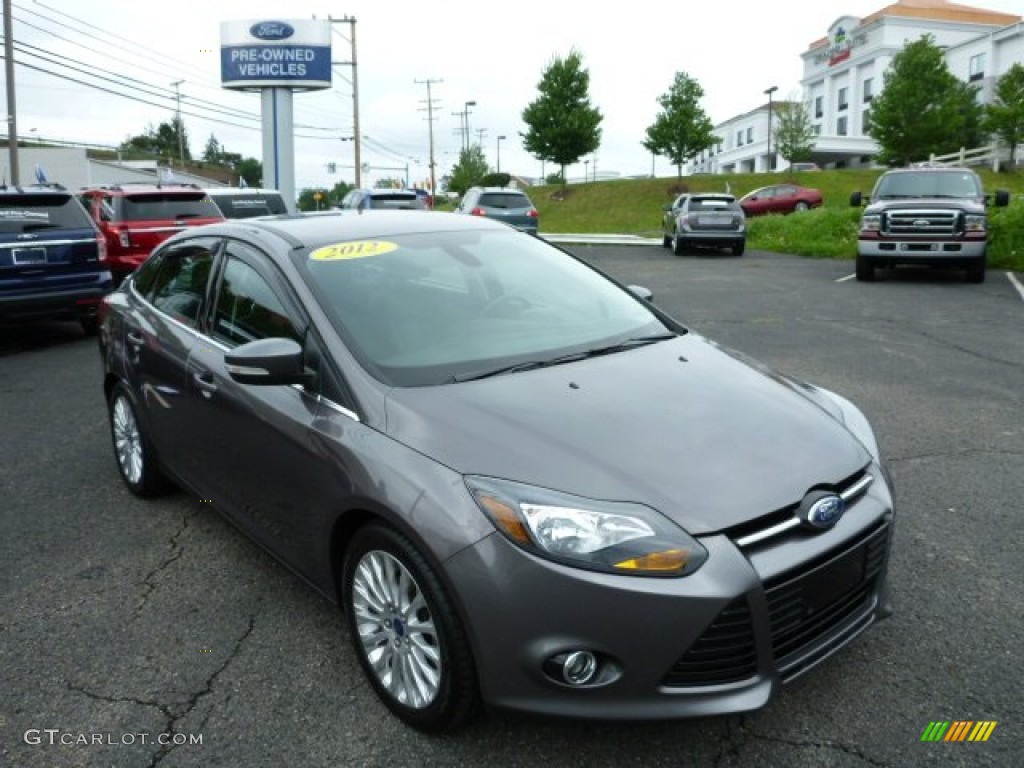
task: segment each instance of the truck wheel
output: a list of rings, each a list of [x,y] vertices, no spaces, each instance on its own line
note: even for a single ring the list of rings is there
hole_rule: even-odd
[[[857,281],[866,282],[873,282],[875,279],[875,267],[867,257],[858,255],[856,259],[856,277]]]
[[[982,257],[967,267],[966,276],[967,283],[981,283],[985,282],[986,272],[986,258]]]

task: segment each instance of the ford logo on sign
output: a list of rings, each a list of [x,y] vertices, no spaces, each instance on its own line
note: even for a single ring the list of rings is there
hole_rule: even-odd
[[[254,37],[262,40],[271,41],[283,40],[292,36],[295,31],[293,27],[287,23],[275,21],[265,21],[253,25],[250,29],[250,34]]]
[[[825,491],[815,491],[806,495],[798,507],[797,514],[804,526],[817,530],[824,530],[833,527],[842,516],[845,510],[845,504],[842,498],[833,493]]]

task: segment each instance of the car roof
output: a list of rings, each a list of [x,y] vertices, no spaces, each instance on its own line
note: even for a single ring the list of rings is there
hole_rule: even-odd
[[[213,196],[230,196],[253,195],[278,195],[282,194],[278,190],[262,188],[242,187],[210,187],[203,190]]]
[[[0,194],[8,195],[51,194],[55,194],[71,196],[71,192],[61,185],[52,184],[12,185],[6,185],[0,186]]]
[[[886,175],[891,175],[913,173],[957,173],[961,174],[965,172],[971,173],[976,175],[974,170],[970,168],[955,166],[918,166],[907,168],[898,168],[890,169],[885,172]]]
[[[508,193],[526,195],[524,191],[516,188],[506,187],[473,187],[474,190],[487,193]]]
[[[735,196],[729,193],[698,193],[687,196],[692,200],[709,199],[714,199],[734,201],[736,199]]]
[[[144,182],[123,182],[109,185],[89,185],[81,188],[80,192],[85,193],[97,191],[109,192],[115,195],[139,193],[147,194],[152,193],[194,193],[198,191],[204,191],[198,185],[187,183],[171,183],[167,184]]]
[[[203,234],[212,236],[269,233],[287,241],[293,248],[316,247],[332,244],[412,234],[452,231],[511,231],[507,225],[486,218],[462,216],[453,213],[422,210],[406,211],[384,210],[360,211],[352,209],[336,209],[322,212],[318,215],[286,214],[246,219],[231,219],[202,227]],[[178,239],[186,233],[181,233],[173,239]],[[194,236],[198,230],[192,230]]]

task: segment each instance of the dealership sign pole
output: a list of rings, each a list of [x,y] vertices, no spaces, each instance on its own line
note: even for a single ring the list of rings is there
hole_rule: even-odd
[[[331,23],[325,20],[259,21],[234,21],[221,23],[221,69],[222,87],[235,90],[257,90],[261,91],[263,150],[263,186],[276,189],[282,193],[289,211],[295,212],[293,92],[330,88],[331,84]]]

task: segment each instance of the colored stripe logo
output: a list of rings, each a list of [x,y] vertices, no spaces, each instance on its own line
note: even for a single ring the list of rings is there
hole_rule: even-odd
[[[998,721],[931,721],[921,735],[921,742],[961,742],[965,741],[978,742],[988,741]]]

